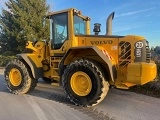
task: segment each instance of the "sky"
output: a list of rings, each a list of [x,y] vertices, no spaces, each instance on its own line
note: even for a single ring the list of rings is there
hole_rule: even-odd
[[[160,46],[160,0],[47,0],[47,4],[51,5],[50,6],[50,11],[57,11],[70,8],[75,8],[81,11],[83,15],[88,16],[91,18],[91,31],[93,31],[93,27],[94,23],[100,23],[101,25],[101,33],[99,34],[105,34],[106,26],[106,20],[109,14],[113,12],[115,12],[115,16],[113,22],[113,29],[112,27],[113,32],[111,32],[115,35],[133,35],[144,36],[149,42],[151,47],[152,46]],[[4,9],[4,2],[9,1],[7,0],[0,0],[0,5],[1,9],[3,7]]]

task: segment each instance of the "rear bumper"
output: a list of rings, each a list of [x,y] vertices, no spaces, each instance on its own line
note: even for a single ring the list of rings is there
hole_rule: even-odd
[[[155,63],[130,63],[127,68],[127,82],[139,85],[142,85],[149,82],[154,80],[156,78],[157,72],[157,67]]]

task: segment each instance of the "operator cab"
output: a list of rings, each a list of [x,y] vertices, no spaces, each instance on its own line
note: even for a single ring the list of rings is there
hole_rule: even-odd
[[[50,20],[50,31],[51,49],[57,50],[55,49],[60,49],[64,43],[64,42],[68,40],[72,40],[75,35],[85,35],[90,34],[90,30],[89,25],[90,18],[88,17],[82,16],[81,12],[75,9],[71,8],[72,9],[69,9],[57,12],[52,13],[47,16]]]

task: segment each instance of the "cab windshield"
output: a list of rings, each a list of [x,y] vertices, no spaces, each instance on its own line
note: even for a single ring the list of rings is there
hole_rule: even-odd
[[[82,18],[76,15],[74,15],[74,34],[77,35],[85,35],[86,33],[86,21]]]

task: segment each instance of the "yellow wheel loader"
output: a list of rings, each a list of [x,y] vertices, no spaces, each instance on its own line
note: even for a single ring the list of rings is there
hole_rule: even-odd
[[[50,20],[50,42],[42,41],[34,42],[29,42],[26,44],[26,48],[23,53],[17,55],[17,58],[9,62],[5,70],[5,80],[10,91],[15,94],[23,94],[33,90],[36,86],[38,78],[43,78],[52,81],[52,85],[62,85],[66,94],[71,101],[77,105],[86,107],[95,105],[102,101],[106,96],[110,86],[123,89],[127,89],[132,86],[137,85],[142,85],[149,82],[154,80],[156,76],[157,72],[156,64],[150,60],[151,56],[148,41],[143,37],[130,35],[124,36],[112,35],[112,20],[114,16],[114,13],[110,14],[106,22],[106,35],[99,35],[100,29],[101,24],[97,23],[94,24],[94,35],[90,35],[90,18],[86,16],[83,16],[81,11],[72,8],[70,9],[64,10],[48,14],[46,17]]]

